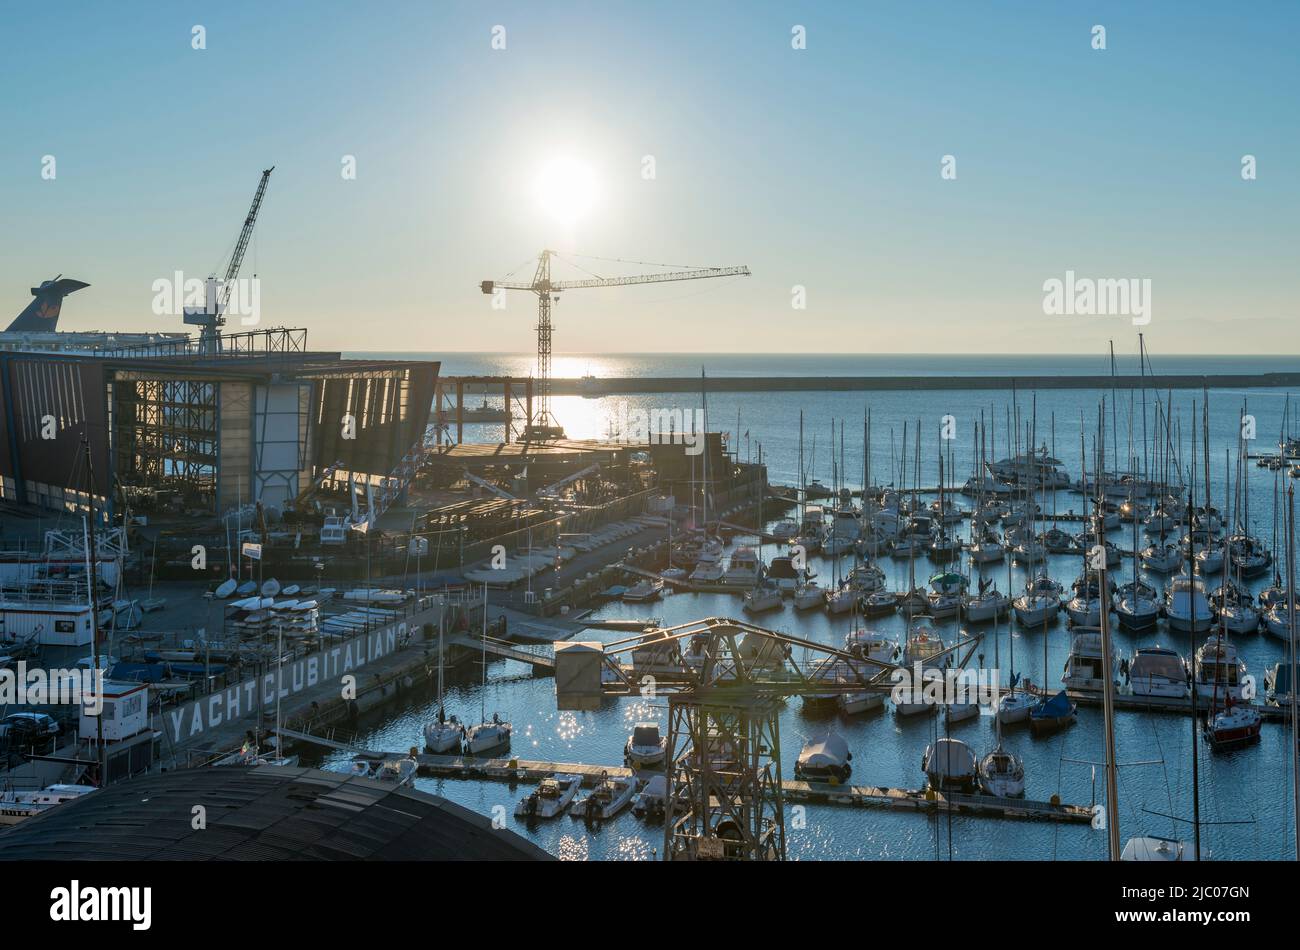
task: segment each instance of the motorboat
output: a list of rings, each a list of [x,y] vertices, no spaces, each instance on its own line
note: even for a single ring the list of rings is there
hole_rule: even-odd
[[[1246,663],[1239,658],[1235,645],[1217,634],[1209,637],[1196,652],[1194,666],[1194,681],[1198,698],[1223,701],[1225,697],[1235,702],[1242,702],[1247,672]]]
[[[913,618],[903,656],[902,664],[910,681],[907,688],[896,687],[895,698],[895,711],[901,715],[906,716],[934,712],[937,707],[935,703],[927,699],[924,692],[924,682],[915,682],[918,663],[923,676],[926,669],[937,669],[937,657],[945,651],[945,645],[930,625],[932,618],[920,615]]]
[[[84,796],[97,790],[97,786],[78,784],[53,784],[39,790],[27,791],[8,790],[0,791],[0,826],[12,825],[41,814],[61,804]]]
[[[527,819],[549,819],[559,816],[571,803],[582,783],[582,778],[578,774],[557,773],[542,779],[537,788],[521,799],[516,806],[515,816]]]
[[[845,636],[845,651],[860,658],[882,663],[892,664],[897,660],[900,650],[900,644],[895,640],[884,636],[866,627],[859,626]]]
[[[689,582],[697,584],[717,584],[722,582],[725,572],[720,560],[706,557],[697,560],[688,577]]]
[[[1024,594],[1014,600],[1013,605],[1016,618],[1023,627],[1043,627],[1057,618],[1061,604],[1061,585],[1049,577],[1044,570],[1027,583]]]
[[[793,541],[799,534],[800,526],[798,522],[787,519],[776,522],[767,533],[778,542],[786,542]]]
[[[436,754],[449,754],[460,751],[465,733],[464,727],[454,715],[448,719],[427,723],[423,729],[425,748],[430,752]]]
[[[1137,648],[1130,663],[1128,677],[1132,695],[1141,697],[1186,699],[1190,693],[1190,675],[1186,660],[1174,650],[1158,646]]]
[[[662,820],[666,811],[668,788],[666,775],[659,773],[651,775],[641,790],[634,795],[632,803],[632,810],[634,815],[645,820]]]
[[[783,593],[793,593],[799,586],[807,581],[807,570],[795,566],[794,559],[788,556],[779,556],[773,558],[769,564],[765,580],[776,584]]]
[[[1037,736],[1052,733],[1074,722],[1077,711],[1077,704],[1071,701],[1063,689],[1050,699],[1043,699],[1029,711],[1029,721],[1032,733]]]
[[[775,583],[765,578],[743,596],[743,609],[748,613],[758,613],[781,608],[783,604],[783,595],[780,587]]]
[[[795,776],[806,781],[827,782],[838,784],[846,782],[850,774],[852,755],[843,737],[831,730],[809,738],[804,744],[795,763]]]
[[[1068,690],[1100,692],[1106,687],[1105,659],[1101,632],[1096,628],[1079,627],[1073,635],[1070,652],[1067,658],[1061,681]],[[1110,660],[1112,686],[1117,684],[1119,666],[1118,659],[1113,650]]]
[[[737,548],[732,554],[722,580],[724,584],[750,588],[757,583],[761,575],[761,566],[759,556],[753,548],[743,546]]]
[[[1016,798],[1024,796],[1026,783],[1024,763],[1020,756],[1004,748],[999,740],[998,745],[980,760],[978,774],[980,789],[986,794],[1001,798]]]
[[[1171,630],[1182,633],[1197,633],[1209,630],[1213,619],[1211,608],[1202,583],[1187,574],[1181,574],[1174,578],[1165,595],[1165,613]]]
[[[630,767],[637,769],[646,769],[662,766],[666,755],[667,739],[661,735],[658,724],[654,722],[637,722],[626,744],[624,752],[625,760]]]
[[[641,580],[623,592],[622,600],[626,602],[646,602],[656,600],[661,596],[664,586],[661,580],[651,580],[647,578]]]
[[[607,773],[602,772],[599,782],[586,797],[576,802],[571,811],[572,815],[588,821],[602,821],[610,819],[630,803],[636,788],[635,779],[630,776],[611,776]]]
[[[977,759],[973,750],[963,741],[946,737],[937,740],[926,748],[922,758],[921,766],[926,778],[928,787],[937,791],[952,791],[967,793],[974,791],[977,785]]]
[[[412,785],[418,770],[417,760],[410,755],[385,759],[381,761],[371,774],[372,778],[378,781],[392,784],[397,787],[403,787]]]
[[[492,720],[467,728],[464,741],[464,750],[466,755],[478,755],[508,747],[511,741],[512,727],[510,723],[500,719],[499,714],[494,713]]]

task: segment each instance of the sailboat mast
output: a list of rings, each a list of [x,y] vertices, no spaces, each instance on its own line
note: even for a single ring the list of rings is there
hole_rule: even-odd
[[[1104,417],[1104,399],[1099,414],[1099,432],[1094,456],[1097,473],[1097,492],[1099,515],[1096,524],[1097,543],[1100,550],[1100,588],[1102,599],[1100,615],[1103,661],[1103,708],[1105,723],[1106,776],[1110,859],[1117,862],[1120,858],[1118,787],[1114,726],[1114,691],[1108,597],[1109,585],[1108,559],[1104,546],[1104,491],[1102,476],[1104,469]]]

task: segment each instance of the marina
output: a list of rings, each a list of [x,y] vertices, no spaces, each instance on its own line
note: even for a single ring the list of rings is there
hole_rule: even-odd
[[[977,942],[1080,927],[1250,922],[1252,874],[1279,890],[1272,863],[1300,861],[1300,330],[1294,308],[1295,142],[1296,10],[1223,17],[1158,0],[1118,10],[885,5],[436,5],[400,0],[378,12],[323,0],[309,14],[237,0],[183,20],[143,3],[127,17],[90,5],[21,5],[12,16],[14,76],[52,76],[8,91],[17,145],[0,181],[14,246],[0,269],[0,861],[10,862],[9,917],[105,923],[183,937],[217,914],[261,938],[371,943],[394,917],[485,916],[489,926],[559,907],[610,908],[582,931],[626,934],[672,918],[676,906],[603,865],[663,861],[680,892],[688,862],[769,863],[766,891],[829,897],[797,917],[805,943],[844,903],[844,862],[869,862],[891,921],[919,920],[913,939],[951,942],[961,925],[932,911],[952,903]],[[691,896],[743,926],[759,891],[736,874],[712,875]],[[209,116],[232,116],[232,134],[193,134]]]

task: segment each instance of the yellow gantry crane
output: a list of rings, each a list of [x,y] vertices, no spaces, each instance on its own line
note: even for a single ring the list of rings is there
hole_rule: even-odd
[[[551,281],[551,257],[567,258],[552,250],[543,250],[539,256],[533,278],[530,282],[509,279],[481,281],[481,289],[484,294],[492,295],[499,289],[530,291],[538,295],[537,354],[538,399],[536,412],[525,431],[525,441],[534,441],[563,438],[563,430],[555,421],[549,410],[552,344],[551,304],[563,290],[606,287],[735,276],[750,276],[748,266],[692,268],[650,274],[605,278],[594,275],[587,279]],[[651,266],[645,262],[598,258],[589,258],[617,263],[633,263]]]

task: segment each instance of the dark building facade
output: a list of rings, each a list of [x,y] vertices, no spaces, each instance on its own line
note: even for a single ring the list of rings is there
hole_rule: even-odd
[[[260,345],[247,344],[218,353],[195,353],[181,346],[119,355],[0,352],[0,499],[57,510],[85,511],[93,482],[97,509],[113,511],[132,489],[172,493],[186,509],[215,515],[254,500],[275,508],[291,500],[322,475],[363,485],[383,479],[425,438],[439,366],[438,362],[343,360],[339,354],[307,351],[303,330],[239,335],[265,338]]]

